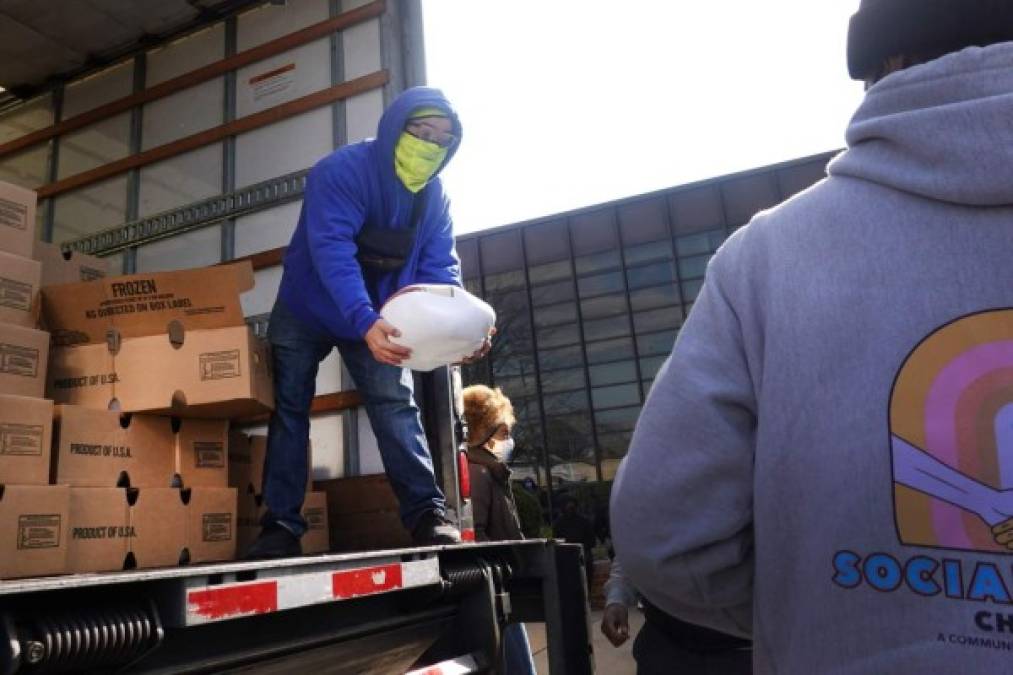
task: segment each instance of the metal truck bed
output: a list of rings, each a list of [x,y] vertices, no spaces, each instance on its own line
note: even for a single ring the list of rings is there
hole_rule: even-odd
[[[592,673],[585,585],[580,547],[544,539],[310,556],[286,560],[227,563],[176,568],[0,581],[0,675],[21,672],[232,672],[293,672],[311,668],[318,672],[393,673],[423,667],[436,674],[440,663],[452,664],[446,672],[497,672],[503,626],[513,622],[545,621],[549,640],[549,659],[553,673]],[[474,664],[461,671],[460,663]]]

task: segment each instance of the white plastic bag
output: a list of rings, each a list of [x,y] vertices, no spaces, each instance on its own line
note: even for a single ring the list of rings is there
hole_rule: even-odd
[[[385,303],[380,312],[381,316],[401,332],[401,337],[390,339],[395,343],[412,349],[412,356],[401,365],[417,371],[428,371],[460,361],[478,351],[495,324],[496,316],[491,306],[462,288],[453,285],[421,284],[405,287]]]

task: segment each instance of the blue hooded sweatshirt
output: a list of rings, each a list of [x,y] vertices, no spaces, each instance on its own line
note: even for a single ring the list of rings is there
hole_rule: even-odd
[[[460,265],[455,250],[448,200],[437,174],[415,195],[408,191],[394,172],[394,148],[412,111],[431,106],[446,111],[452,122],[454,136],[461,139],[461,124],[444,95],[438,89],[418,87],[407,90],[395,99],[380,119],[377,138],[340,148],[314,165],[308,176],[299,221],[284,259],[284,272],[278,296],[288,309],[307,324],[340,340],[360,340],[379,317],[378,308],[399,289],[415,283],[439,283],[460,285]],[[425,208],[420,214],[415,243],[402,269],[393,272],[362,268],[356,259],[356,237],[364,226],[403,230],[412,228],[413,200],[425,197]],[[460,139],[448,151],[439,173],[457,150]]]

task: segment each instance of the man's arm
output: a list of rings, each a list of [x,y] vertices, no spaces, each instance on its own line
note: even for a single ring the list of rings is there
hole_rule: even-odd
[[[432,196],[441,199],[439,222],[432,232],[421,245],[415,282],[461,285],[460,262],[456,252],[452,221],[449,210],[449,201],[440,190]]]
[[[612,490],[611,515],[615,547],[627,575],[635,587],[654,604],[671,615],[735,635],[750,636],[753,578],[752,495],[754,436],[756,425],[756,401],[738,318],[721,286],[721,251],[712,262],[703,289],[671,355],[659,373],[637,423],[628,456],[623,463]]]
[[[604,585],[604,591],[606,605],[617,604],[627,607],[631,607],[635,605],[637,600],[637,595],[636,590],[626,577],[617,556],[611,562],[609,577]]]
[[[319,278],[344,318],[363,336],[380,316],[373,307],[366,290],[361,268],[356,258],[357,249],[355,238],[365,221],[366,213],[364,198],[355,182],[354,174],[336,162],[318,164],[309,174],[304,195],[304,204],[308,242],[313,262]]]

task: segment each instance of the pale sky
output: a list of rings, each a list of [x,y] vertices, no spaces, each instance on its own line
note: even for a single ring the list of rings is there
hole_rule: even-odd
[[[845,126],[861,99],[862,85],[848,78],[845,57],[847,23],[859,0],[695,0],[624,0],[608,3],[597,0],[423,0],[428,82],[445,92],[461,115],[464,132],[462,147],[443,175],[451,200],[456,233],[462,234],[843,147]]]

